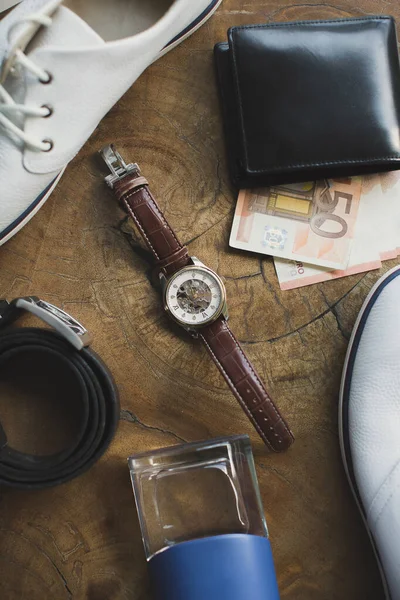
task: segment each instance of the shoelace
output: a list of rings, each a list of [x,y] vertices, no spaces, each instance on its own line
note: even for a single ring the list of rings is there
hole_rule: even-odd
[[[51,150],[53,146],[52,140],[38,140],[27,134],[8,117],[14,114],[18,114],[30,117],[47,118],[52,114],[52,110],[49,106],[35,107],[17,103],[5,89],[3,85],[0,85],[0,124],[10,137],[15,136],[31,149],[37,151],[47,152]],[[18,47],[13,53],[14,66],[19,65],[37,77],[41,83],[46,84],[50,83],[52,78],[49,73],[37,65],[24,54]],[[51,26],[52,20],[50,17],[43,15],[30,15],[32,16],[22,18],[14,23],[10,31],[19,24],[26,22],[35,23],[47,27]]]

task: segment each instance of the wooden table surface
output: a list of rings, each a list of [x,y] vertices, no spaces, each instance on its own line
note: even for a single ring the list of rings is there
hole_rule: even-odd
[[[227,246],[236,196],[228,180],[212,53],[214,43],[225,39],[228,26],[243,24],[390,13],[400,17],[400,6],[387,0],[359,0],[357,9],[351,0],[335,4],[313,1],[293,5],[283,0],[225,0],[214,17],[191,38],[150,68],[106,117],[70,167],[49,202],[22,232],[0,249],[0,296],[10,298],[33,293],[67,310],[87,326],[95,337],[93,346],[112,370],[120,390],[122,408],[119,430],[109,451],[93,469],[73,482],[51,490],[27,493],[2,488],[0,495],[0,597],[4,600],[150,600],[145,561],[126,460],[130,454],[178,443],[238,433],[250,433],[260,485],[271,536],[281,594],[284,600],[380,600],[383,594],[373,553],[346,481],[339,452],[337,416],[339,382],[348,339],[357,314],[371,286],[393,261],[379,271],[281,293],[271,259],[234,251]],[[276,456],[268,454],[203,348],[176,328],[164,316],[158,294],[149,281],[149,268],[138,236],[104,184],[96,152],[108,142],[115,142],[127,158],[139,162],[173,227],[192,252],[226,278],[232,326],[296,434],[296,443],[288,453]],[[62,443],[73,399],[66,394],[42,400],[19,393],[10,407],[10,396],[1,394],[0,416],[12,441],[39,452]],[[32,368],[27,379],[47,375]],[[30,317],[20,324],[35,324]]]

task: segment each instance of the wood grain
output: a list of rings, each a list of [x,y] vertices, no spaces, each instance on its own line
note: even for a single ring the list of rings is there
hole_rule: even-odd
[[[244,432],[251,435],[263,500],[270,529],[282,600],[381,600],[383,593],[372,551],[345,479],[338,446],[337,413],[339,383],[346,346],[358,311],[372,284],[393,262],[380,271],[281,293],[270,259],[233,251],[227,244],[236,197],[228,179],[212,56],[213,44],[226,38],[228,26],[269,21],[357,16],[389,11],[400,17],[398,4],[373,0],[342,0],[338,5],[312,1],[294,4],[280,0],[225,0],[215,16],[186,42],[151,67],[106,117],[70,167],[50,200],[26,228],[0,250],[0,296],[10,298],[34,293],[72,313],[94,333],[94,349],[103,357],[115,376],[121,395],[122,408],[119,432],[107,455],[87,474],[61,488],[28,494],[6,489],[0,490],[0,550],[1,598],[8,600],[150,600],[146,568],[126,461],[129,454],[186,441]],[[164,317],[158,292],[151,284],[149,264],[136,231],[122,214],[104,184],[96,151],[113,141],[127,158],[139,162],[170,222],[191,251],[226,279],[232,326],[293,429],[297,440],[293,448],[283,456],[269,456],[204,350]],[[16,402],[0,402],[0,418],[11,424],[16,439],[24,440],[32,420],[29,401],[17,396]],[[51,413],[43,413],[43,428],[60,425]],[[29,317],[20,324],[35,323]]]

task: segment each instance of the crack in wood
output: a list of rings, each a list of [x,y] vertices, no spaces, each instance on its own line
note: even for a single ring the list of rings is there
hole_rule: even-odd
[[[48,557],[49,559],[54,568],[60,577],[64,585],[66,591],[68,595],[68,598],[72,599],[73,595],[71,590],[65,577],[62,572],[55,563],[49,555]]]
[[[152,430],[157,431],[166,435],[169,435],[174,437],[181,442],[188,443],[185,439],[179,436],[179,435],[172,431],[155,426],[151,426],[142,422],[134,413],[128,410],[120,410],[120,420],[136,424],[147,430]]]
[[[16,536],[18,536],[30,545],[34,547],[37,551],[45,557],[53,567],[56,572],[62,581],[64,587],[69,599],[73,599],[73,595],[67,581],[65,577],[55,562],[48,553],[35,542],[21,532],[17,532],[13,530],[7,530]]]
[[[331,306],[328,301],[324,292],[324,290],[321,286],[320,292],[323,297],[325,301],[336,321],[339,332],[340,332],[346,341],[349,341],[350,337],[350,333],[346,332],[341,322],[340,321],[339,315],[337,309],[337,303]]]
[[[325,316],[330,313],[336,318],[333,313],[333,309],[351,293],[363,280],[367,274],[364,274],[361,279],[336,301],[334,304],[330,305],[328,303],[328,308],[324,311],[306,323],[291,331],[280,336],[275,337],[267,339],[262,339],[254,341],[246,340],[239,340],[241,344],[246,345],[253,345],[261,343],[274,343],[282,339],[287,338],[295,334],[299,333],[310,325],[316,322],[321,319]],[[338,323],[338,328],[347,341],[348,339],[342,329],[340,329]]]
[[[261,275],[261,271],[255,273],[247,275],[238,276],[236,277],[223,275],[226,280],[238,281],[241,280],[254,278],[259,276]]]
[[[226,214],[220,219],[215,223],[207,229],[184,243],[184,245],[188,246],[206,233],[210,232],[213,228],[220,224],[223,221],[229,216],[230,216],[230,212]]]
[[[6,563],[14,566],[23,571],[30,577],[34,579],[51,592],[51,586],[37,573],[33,571],[16,560],[14,560],[7,556],[0,555],[0,562],[4,561]],[[1,531],[7,531],[2,529]],[[7,530],[10,532],[13,530]],[[4,573],[4,571],[1,572]]]

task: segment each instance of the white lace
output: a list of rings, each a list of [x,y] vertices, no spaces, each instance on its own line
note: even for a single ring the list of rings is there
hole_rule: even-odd
[[[9,136],[15,136],[23,142],[28,147],[32,150],[46,152],[52,148],[52,142],[48,140],[38,140],[27,134],[8,117],[15,114],[31,117],[45,118],[51,114],[51,109],[46,106],[38,107],[28,106],[16,103],[11,96],[1,84],[0,86],[0,124]],[[38,66],[23,53],[20,49],[16,49],[11,57],[14,61],[14,66],[20,66],[24,68],[29,72],[38,77],[39,81],[43,83],[48,83],[51,78],[48,72]],[[46,27],[50,26],[53,20],[49,17],[44,15],[32,15],[19,20],[13,24],[12,29],[23,22],[27,22],[36,23]]]

